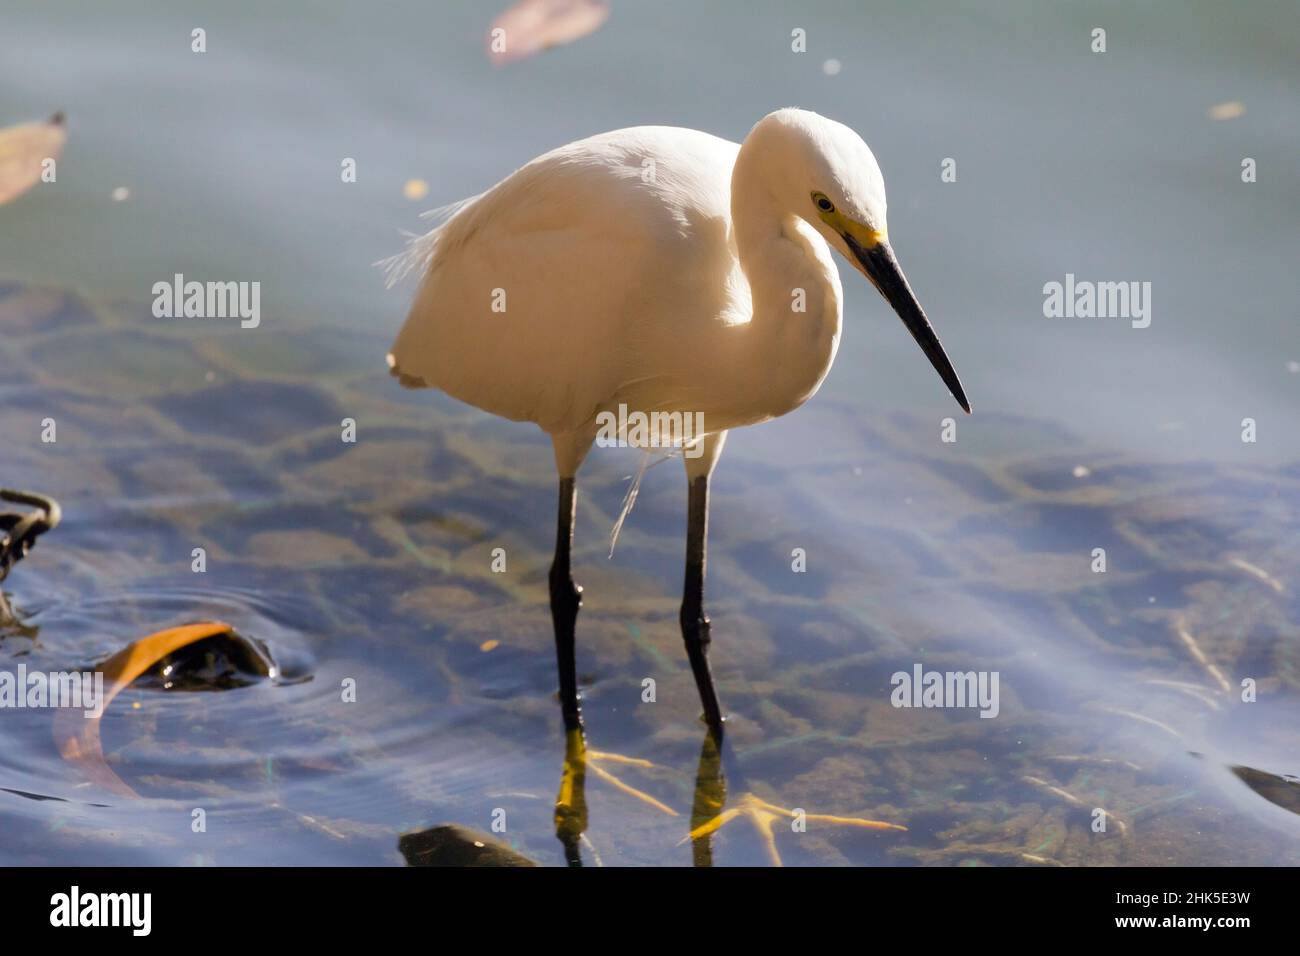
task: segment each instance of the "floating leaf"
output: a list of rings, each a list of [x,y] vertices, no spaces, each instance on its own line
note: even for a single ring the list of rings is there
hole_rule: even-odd
[[[129,797],[139,796],[108,765],[104,758],[100,733],[100,722],[111,701],[133,681],[161,659],[181,648],[207,638],[232,632],[230,625],[220,622],[204,622],[169,629],[152,634],[133,642],[111,657],[101,667],[105,682],[104,696],[100,704],[100,716],[88,717],[79,709],[59,709],[54,719],[54,736],[61,756],[67,761],[79,765],[89,779],[118,794]]]
[[[63,114],[57,114],[48,121],[20,124],[0,130],[0,205],[7,203],[25,192],[42,179],[44,160],[57,158],[66,139]]]
[[[594,32],[607,18],[610,11],[606,0],[522,0],[498,16],[492,23],[488,36],[488,57],[497,66],[534,55],[551,47],[568,43]]]
[[[1231,120],[1239,117],[1245,113],[1245,108],[1242,103],[1235,101],[1226,102],[1209,107],[1208,114],[1212,119],[1219,121]]]

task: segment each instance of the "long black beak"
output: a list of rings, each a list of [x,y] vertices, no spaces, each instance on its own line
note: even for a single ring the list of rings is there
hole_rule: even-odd
[[[969,414],[971,409],[959,379],[940,342],[899,265],[892,249],[887,242],[881,241],[870,249],[865,248],[849,234],[843,233],[847,244],[867,276],[899,316],[963,410]]]

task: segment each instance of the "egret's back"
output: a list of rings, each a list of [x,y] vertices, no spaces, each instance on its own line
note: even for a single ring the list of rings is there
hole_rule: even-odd
[[[666,127],[636,127],[580,140],[541,156],[454,212],[449,220],[413,246],[425,276],[389,359],[394,374],[407,386],[438,388],[482,409],[510,419],[532,421],[553,434],[580,429],[626,385],[663,374],[672,366],[672,350],[687,348],[701,326],[730,321],[747,306],[730,236],[730,181],[738,145],[697,131]]]

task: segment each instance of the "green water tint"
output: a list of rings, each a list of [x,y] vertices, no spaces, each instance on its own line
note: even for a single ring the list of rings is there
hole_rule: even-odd
[[[506,844],[542,864],[563,862],[552,814],[564,756],[546,589],[554,508],[550,451],[542,436],[427,394],[403,393],[384,376],[381,351],[347,333],[244,333],[138,319],[127,307],[97,311],[72,294],[7,285],[0,292],[4,484],[44,490],[64,504],[64,522],[6,583],[25,627],[0,636],[3,667],[88,667],[142,634],[185,621],[218,617],[260,642],[296,680],[199,695],[132,687],[114,702],[102,725],[109,764],[147,799],[131,803],[95,792],[51,748],[47,712],[0,713],[0,861],[19,862],[402,863],[397,837],[447,822],[489,832],[495,809],[506,811]],[[961,423],[980,448],[939,443],[937,425],[906,414],[874,414],[819,397],[795,421],[737,433],[716,475],[709,587],[715,673],[730,718],[729,742],[757,795],[782,806],[903,823],[909,832],[777,831],[787,864],[1300,864],[1293,776],[1300,768],[1300,644],[1296,635],[1300,468],[1144,463],[1077,446],[1065,430],[1033,419],[989,416]],[[633,457],[596,452],[581,476],[575,575],[587,591],[577,630],[589,745],[653,761],[654,768],[610,768],[679,814],[673,819],[587,774],[585,860],[619,864],[691,864],[687,833],[704,728],[677,627],[686,486],[676,462],[652,469],[612,561],[604,557]],[[918,663],[930,670],[998,670],[1002,712],[989,721],[972,711],[895,709],[889,677]],[[714,863],[763,862],[755,833],[737,821],[713,838]],[[783,442],[783,465],[757,456],[767,442]],[[1106,547],[1108,572],[1091,573],[1092,548]],[[56,419],[58,442],[41,444],[39,422]],[[1105,835],[1090,830],[1094,807],[1111,813]],[[191,572],[191,548],[206,548],[207,573]],[[193,807],[206,809],[208,833],[191,833]],[[808,552],[808,573],[790,572],[794,547]],[[342,419],[356,419],[358,442],[340,441]],[[1256,680],[1258,702],[1239,701],[1244,677]],[[491,572],[493,548],[506,549],[507,572]],[[644,678],[656,680],[656,703],[641,702]],[[341,702],[343,680],[356,681],[357,703]]]

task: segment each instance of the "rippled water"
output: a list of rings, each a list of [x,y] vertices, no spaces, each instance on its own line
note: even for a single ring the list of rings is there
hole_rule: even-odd
[[[1295,32],[1277,28],[1291,8],[1145,5],[1141,13],[896,7],[816,6],[794,25],[775,7],[627,4],[587,41],[496,73],[481,61],[486,8],[277,6],[276,13],[120,4],[19,5],[0,44],[0,122],[67,109],[73,130],[58,182],[0,211],[0,483],[55,495],[66,517],[4,583],[24,624],[0,636],[0,668],[88,668],[142,635],[188,621],[218,618],[269,647],[286,676],[212,694],[130,687],[103,718],[104,754],[139,799],[102,792],[57,753],[47,711],[0,710],[0,862],[399,863],[398,834],[450,822],[487,830],[502,809],[508,843],[545,864],[564,861],[553,818],[564,758],[545,585],[554,509],[550,446],[538,433],[391,383],[381,361],[404,307],[370,267],[417,222],[401,183],[429,179],[429,206],[475,191],[539,151],[580,134],[642,121],[698,126],[737,138],[768,108],[795,102],[851,122],[873,144],[891,188],[891,234],[976,404],[953,445],[938,440],[949,401],[872,290],[848,273],[845,345],[823,393],[789,419],[732,435],[714,487],[709,580],[716,677],[732,721],[733,802],[745,783],[776,804],[903,823],[907,833],[823,828],[776,838],[786,863],[1297,864],[1300,712],[1300,478],[1293,268],[1296,186],[1280,172],[1296,148]],[[677,626],[686,491],[677,462],[653,467],[611,562],[607,537],[636,459],[605,452],[582,472],[575,574],[586,590],[577,636],[591,747],[654,762],[603,767],[678,813],[671,817],[588,772],[585,860],[687,865],[703,733]],[[263,281],[263,327],[151,319],[149,287],[175,273]],[[1040,287],[1065,274],[1154,282],[1153,327],[1042,318]],[[892,708],[890,676],[919,662],[929,669],[999,671],[1001,714]],[[739,820],[713,838],[715,863],[764,862],[758,834]],[[1111,36],[1105,59],[1085,52],[1095,18]],[[188,30],[202,22],[210,36],[204,60],[188,52]],[[791,25],[809,29],[807,60],[787,53]],[[1240,99],[1246,115],[1218,124],[1205,110]],[[1238,182],[1240,156],[1259,154],[1260,183]],[[358,155],[360,182],[341,187],[337,162]],[[958,183],[938,184],[938,159],[957,157]],[[1245,416],[1259,421],[1259,443],[1240,443]],[[1105,835],[1090,830],[1095,807],[1113,814]],[[344,417],[358,421],[358,442],[339,441]],[[40,442],[42,419],[58,421],[58,442]],[[207,573],[191,572],[192,548],[207,549]],[[792,549],[807,551],[808,573],[791,573]],[[507,549],[507,573],[489,570],[495,547]],[[1095,547],[1107,549],[1106,574],[1089,570]],[[193,809],[207,811],[207,833],[191,832]]]

